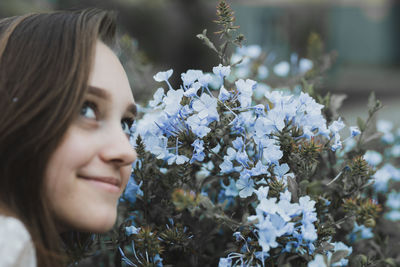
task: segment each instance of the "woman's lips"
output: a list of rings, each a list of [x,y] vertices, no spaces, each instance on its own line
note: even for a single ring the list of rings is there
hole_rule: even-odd
[[[121,182],[119,179],[112,177],[107,177],[89,176],[79,176],[77,177],[83,179],[100,188],[108,192],[115,193],[119,193],[121,189]]]

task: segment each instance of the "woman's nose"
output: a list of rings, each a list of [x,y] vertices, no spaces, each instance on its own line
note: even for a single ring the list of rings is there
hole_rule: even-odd
[[[101,157],[104,161],[111,162],[119,166],[123,166],[132,164],[136,159],[137,155],[135,150],[132,145],[129,141],[129,137],[126,134],[122,129],[120,125],[114,126],[105,134],[106,136],[103,144],[104,146],[101,151]]]

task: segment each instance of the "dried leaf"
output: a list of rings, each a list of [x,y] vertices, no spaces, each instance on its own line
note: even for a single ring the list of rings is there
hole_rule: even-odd
[[[343,102],[347,97],[347,95],[343,94],[332,94],[330,98],[330,108],[332,113],[334,117],[338,117],[339,116],[338,111],[341,106],[342,106]]]
[[[288,177],[287,176],[288,189],[291,193],[292,195],[292,201],[294,202],[298,202],[298,185],[294,178]]]
[[[339,251],[335,251],[332,255],[330,263],[331,264],[338,262],[342,259],[346,257],[347,257],[348,253],[348,251],[346,250],[337,250]]]

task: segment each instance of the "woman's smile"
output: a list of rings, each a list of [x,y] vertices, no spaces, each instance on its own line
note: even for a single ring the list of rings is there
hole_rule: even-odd
[[[111,176],[78,176],[78,178],[85,180],[97,187],[108,192],[113,193],[120,194],[122,189],[122,184],[121,180]]]

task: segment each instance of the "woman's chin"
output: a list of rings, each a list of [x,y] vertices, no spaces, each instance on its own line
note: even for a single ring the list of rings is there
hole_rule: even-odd
[[[67,224],[58,224],[58,229],[60,233],[68,231],[75,231],[95,233],[104,233],[112,229],[115,223],[117,215],[115,209],[109,211],[105,212],[98,211],[93,214],[87,213],[86,216],[80,216],[75,218],[71,221],[67,222]]]

